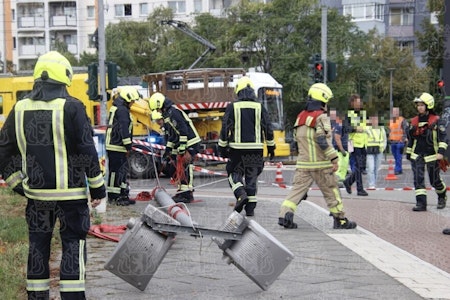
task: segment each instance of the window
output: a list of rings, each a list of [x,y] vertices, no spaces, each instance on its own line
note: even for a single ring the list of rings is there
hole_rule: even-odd
[[[368,20],[377,20],[384,21],[384,5],[376,3],[369,3],[367,4],[359,4],[345,5],[343,9],[343,15],[350,15],[353,19],[357,21]]]
[[[186,8],[185,1],[169,1],[168,4],[169,8],[172,9],[173,13],[177,13],[179,14],[184,13],[186,12]]]
[[[408,50],[413,51],[414,47],[414,41],[398,41],[398,46],[400,50]]]
[[[201,13],[203,9],[202,8],[202,0],[194,0],[194,12],[197,13]]]
[[[393,26],[408,26],[413,25],[414,15],[414,8],[392,8],[390,11],[390,25]]]
[[[139,6],[139,10],[140,16],[147,16],[148,14],[148,3],[140,3]]]
[[[430,23],[435,25],[439,24],[438,23],[437,13],[435,12],[431,12],[430,17]]]
[[[96,38],[95,34],[88,34],[88,47],[91,48],[96,48],[96,44],[95,39]]]
[[[117,17],[132,16],[132,5],[130,4],[121,4],[119,5],[115,5],[115,16]]]
[[[95,18],[95,6],[87,6],[87,17],[88,19],[92,19]]]
[[[15,21],[15,14],[16,16],[15,11],[13,8],[11,11],[11,15],[12,21]]]

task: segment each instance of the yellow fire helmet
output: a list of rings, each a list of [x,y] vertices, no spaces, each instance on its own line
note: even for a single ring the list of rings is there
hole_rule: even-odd
[[[158,111],[157,110],[153,110],[151,113],[151,119],[152,121],[156,121],[162,119],[163,119],[163,118],[162,114]]]
[[[161,109],[163,105],[165,98],[165,96],[161,93],[157,92],[152,95],[148,101],[149,103],[149,107],[152,111],[157,109]]]
[[[427,106],[428,109],[433,109],[435,101],[434,102],[434,97],[428,93],[423,92],[419,97],[414,99],[414,103],[422,102],[423,103]]]
[[[247,76],[243,76],[243,77],[239,79],[235,87],[235,94],[236,94],[240,93],[238,92],[245,88],[248,87],[252,88],[254,91],[254,85],[250,78]]]
[[[326,84],[322,83],[314,83],[310,88],[308,92],[308,96],[313,99],[316,100],[326,103],[333,97],[333,94],[331,90]]]
[[[40,56],[37,61],[34,70],[33,76],[35,81],[45,81],[50,79],[55,82],[63,83],[67,86],[70,86],[72,82],[73,72],[72,66],[68,60],[62,55],[56,51],[51,51],[47,53]]]
[[[136,88],[129,86],[123,86],[125,87],[121,87],[119,93],[120,97],[126,101],[127,102],[138,101],[141,97],[141,96]]]

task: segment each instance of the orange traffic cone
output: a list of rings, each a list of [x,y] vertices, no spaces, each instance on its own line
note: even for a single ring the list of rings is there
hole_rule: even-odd
[[[385,178],[385,180],[396,180],[399,178],[395,175],[394,170],[394,169],[392,165],[392,159],[390,159],[389,162],[388,173]]]
[[[277,169],[276,174],[275,183],[280,184],[284,184],[284,180],[282,174],[282,168],[283,166],[281,162],[277,163]]]

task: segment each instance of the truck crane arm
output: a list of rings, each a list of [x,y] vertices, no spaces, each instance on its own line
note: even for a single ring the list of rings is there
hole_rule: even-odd
[[[189,36],[193,38],[202,44],[207,47],[207,48],[188,69],[193,69],[195,65],[197,65],[208,53],[212,53],[216,50],[216,46],[211,43],[211,42],[199,35],[193,31],[188,27],[187,23],[181,21],[173,20],[165,20],[161,21],[162,26],[163,25],[169,25]]]

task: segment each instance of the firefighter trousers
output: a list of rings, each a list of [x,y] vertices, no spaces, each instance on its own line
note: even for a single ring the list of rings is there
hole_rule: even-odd
[[[229,184],[233,192],[236,199],[242,198],[240,199],[248,198],[249,203],[253,202],[256,203],[257,185],[258,176],[261,174],[264,166],[263,154],[263,150],[244,150],[230,149],[229,159],[226,166],[226,172],[227,170]]]
[[[439,198],[446,198],[446,187],[445,183],[441,180],[440,173],[439,162],[435,160],[436,161],[425,162],[424,157],[420,155],[414,160],[411,160],[411,164],[413,172],[414,178],[414,183],[416,199],[416,205],[422,207],[427,207],[427,193],[425,183],[425,166],[428,173],[430,183],[435,190]]]
[[[343,218],[345,214],[343,210],[343,205],[336,177],[331,167],[324,169],[320,169],[308,170],[297,168],[294,175],[293,186],[288,195],[281,205],[279,217],[283,219],[287,212],[295,212],[299,203],[300,203],[313,183],[314,181],[321,191],[329,209],[333,216]]]
[[[27,270],[27,285],[28,299],[49,299],[50,277],[50,269],[49,262],[51,250],[51,243],[53,232],[57,219],[59,219],[59,229],[62,245],[62,256],[60,266],[60,279],[59,284],[61,299],[66,300],[73,300],[85,299],[85,264],[87,256],[86,249],[86,238],[90,225],[89,208],[86,200],[77,200],[45,201],[28,199],[26,210],[26,220],[28,225],[29,235],[29,248]]]
[[[114,200],[122,196],[128,196],[128,190],[127,177],[129,170],[129,166],[126,152],[107,151],[108,159],[108,179],[107,183],[108,200]]]

